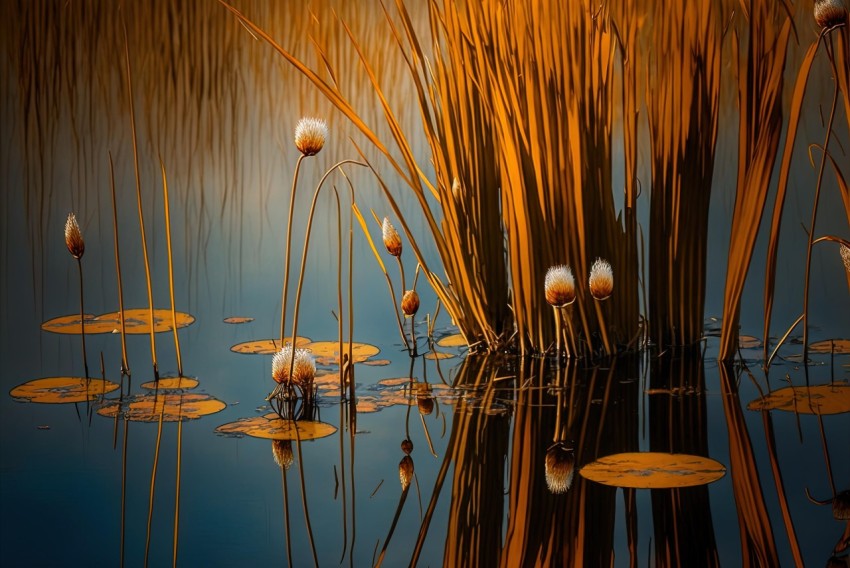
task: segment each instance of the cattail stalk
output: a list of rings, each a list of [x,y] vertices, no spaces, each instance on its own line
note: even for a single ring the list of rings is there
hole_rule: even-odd
[[[115,187],[114,166],[112,156],[110,151],[109,156],[110,180],[112,204],[112,213],[114,240],[114,249],[116,268],[116,276],[118,289],[119,319],[122,354],[121,373],[129,376],[130,372],[127,354],[123,296],[123,288],[120,263],[117,209],[115,191]]]
[[[163,184],[164,214],[165,218],[168,260],[168,265],[169,287],[171,303],[172,327],[175,346],[178,374],[179,377],[183,377],[183,372],[176,314],[173,271],[172,239],[171,234],[170,213],[166,173],[164,165],[160,156],[160,162]]]

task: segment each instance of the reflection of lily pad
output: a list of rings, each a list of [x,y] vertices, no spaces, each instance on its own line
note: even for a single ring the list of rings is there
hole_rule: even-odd
[[[296,421],[281,419],[276,413],[270,413],[263,416],[245,418],[217,427],[215,433],[237,436],[249,436],[259,438],[282,440],[295,440],[299,437],[302,441],[322,438],[330,435],[337,431],[336,427],[326,423],[315,421],[300,420]]]
[[[816,353],[830,353],[843,354],[850,353],[850,340],[846,339],[830,339],[816,342],[809,344],[809,352]]]
[[[777,410],[794,412],[802,414],[817,414],[824,415],[844,413],[850,411],[850,386],[845,382],[838,382],[827,385],[787,387],[774,391],[762,398],[756,399],[748,404],[749,410]]]
[[[181,377],[160,377],[159,381],[150,381],[142,384],[141,387],[147,389],[153,390],[157,389],[164,390],[169,390],[192,389],[198,386],[199,382],[198,380],[193,378],[183,376]]]
[[[462,334],[457,334],[451,335],[441,338],[437,343],[438,346],[445,347],[465,347],[467,343]]]
[[[241,324],[248,323],[254,321],[254,318],[250,317],[243,317],[236,316],[224,318],[223,322],[230,324]]]
[[[115,400],[98,410],[99,415],[110,417],[118,415],[125,416],[131,421],[150,422],[159,422],[161,414],[164,422],[196,419],[206,415],[217,413],[225,408],[226,404],[209,395],[196,393],[180,394],[171,393],[167,394],[157,393],[133,396],[121,402]]]
[[[282,347],[281,343],[279,339],[262,339],[260,340],[254,340],[238,344],[231,347],[232,352],[244,354],[276,354]],[[311,342],[309,338],[298,336],[295,346],[302,347]],[[291,336],[284,338],[284,344],[291,343]]]
[[[753,336],[745,335],[740,335],[739,338],[739,347],[742,349],[753,349],[760,348],[764,345],[759,338]]]
[[[688,487],[708,484],[719,479],[725,475],[725,467],[714,460],[696,455],[649,452],[633,452],[607,456],[585,466],[580,470],[580,474],[587,479],[606,485],[618,487],[659,489]]]
[[[33,380],[18,386],[10,391],[10,396],[17,399],[23,399],[31,402],[53,404],[82,402],[88,400],[93,400],[102,395],[113,391],[119,388],[118,384],[100,379],[87,379],[79,377],[51,377]]]
[[[339,365],[339,342],[333,341],[317,341],[302,346],[310,351],[315,358],[318,365]],[[352,344],[352,357],[354,363],[361,363],[378,354],[380,350],[377,346],[356,342]],[[348,353],[348,344],[344,344],[344,352]]]

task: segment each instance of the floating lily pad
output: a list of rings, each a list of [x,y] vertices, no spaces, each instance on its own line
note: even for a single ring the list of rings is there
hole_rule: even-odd
[[[250,317],[243,317],[236,316],[224,318],[223,322],[229,324],[241,324],[248,323],[254,321],[254,318]]]
[[[762,341],[758,338],[753,336],[745,335],[741,335],[739,338],[739,347],[742,349],[754,349],[762,347],[763,345]]]
[[[302,346],[310,351],[315,358],[318,365],[323,365],[327,366],[339,364],[339,342],[333,341],[317,341]],[[352,343],[352,357],[354,363],[361,363],[378,354],[381,350],[377,347],[369,344],[361,343]],[[348,353],[348,345],[344,343],[344,353]]]
[[[387,387],[391,386],[395,386],[407,384],[411,382],[411,377],[400,377],[398,378],[389,378],[378,381],[378,385]]]
[[[356,410],[358,414],[362,414],[373,413],[378,412],[381,408],[378,403],[376,399],[372,397],[360,397],[357,401],[356,406]]]
[[[677,488],[704,485],[724,477],[726,469],[722,464],[712,459],[693,455],[650,452],[634,452],[617,454],[604,457],[581,468],[580,473],[584,478],[606,485],[617,487],[660,489],[667,488]]]
[[[762,398],[756,399],[748,404],[749,410],[777,410],[808,414],[830,415],[850,412],[850,385],[843,381],[828,385],[787,387],[774,391]]]
[[[850,353],[850,340],[846,339],[831,339],[829,340],[825,340],[819,341],[809,344],[809,351],[813,353],[830,353],[843,354]]]
[[[80,377],[49,377],[30,381],[16,387],[9,392],[11,397],[31,402],[51,404],[72,403],[94,400],[102,395],[113,391],[119,388],[118,384],[100,379],[87,379]]]
[[[196,419],[206,415],[217,413],[226,407],[225,403],[209,395],[194,393],[182,394],[170,393],[166,394],[158,393],[132,396],[122,402],[113,401],[98,410],[99,415],[110,417],[118,415],[125,416],[131,421],[148,422],[159,422],[161,414],[163,422],[171,422]]]
[[[296,421],[282,419],[274,412],[261,416],[245,418],[219,426],[214,432],[221,434],[236,436],[249,436],[259,438],[281,440],[295,440],[299,437],[302,441],[322,438],[330,435],[338,430],[331,424],[315,421],[300,420]]]
[[[181,377],[160,377],[159,381],[150,381],[142,384],[141,387],[146,389],[155,390],[177,390],[184,389],[186,390],[196,388],[200,382],[197,379],[183,376]]]
[[[437,343],[438,346],[445,347],[464,347],[468,345],[462,334],[458,333],[441,338]]]
[[[42,330],[55,333],[66,334],[81,334],[80,314],[72,314],[70,315],[62,316],[48,320],[41,325]],[[92,314],[84,314],[86,333],[103,333],[95,331],[96,327],[92,325],[96,316]]]
[[[260,340],[253,340],[235,345],[230,348],[232,352],[244,354],[276,354],[282,347],[281,343],[279,339],[262,339]],[[298,336],[294,346],[299,347],[303,347],[312,342],[309,338]],[[284,344],[291,343],[291,336],[284,338]]]
[[[391,361],[386,359],[370,359],[362,362],[363,365],[376,366],[386,366],[392,363]]]
[[[455,358],[456,356],[450,353],[432,351],[424,355],[424,359],[435,360],[439,360]]]

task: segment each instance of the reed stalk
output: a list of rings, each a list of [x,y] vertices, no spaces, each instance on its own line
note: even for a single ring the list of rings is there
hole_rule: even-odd
[[[172,328],[175,346],[178,373],[178,377],[183,377],[183,371],[181,353],[178,335],[178,329],[176,313],[174,287],[172,246],[170,213],[168,189],[165,167],[160,156],[160,163],[163,185],[164,214],[165,218],[168,264],[169,289],[171,304]]]
[[[280,345],[283,346],[285,338],[285,327],[288,296],[289,275],[292,240],[292,231],[297,183],[301,163],[306,156],[301,154],[296,162],[290,194],[290,205],[287,220],[287,229],[285,243],[284,277],[283,278],[280,332]],[[294,345],[296,339],[295,335],[291,339]]]
[[[111,151],[109,157],[110,185],[111,193],[114,252],[116,268],[116,277],[118,292],[118,299],[119,327],[121,342],[122,357],[121,370],[122,375],[130,376],[130,371],[127,354],[123,296],[123,283],[121,273],[121,267],[119,249],[119,241],[117,209],[115,193],[115,187],[114,166]]]
[[[744,57],[740,55],[739,39],[736,33],[733,47],[738,68],[739,146],[737,187],[728,254],[721,335],[718,357],[722,361],[732,359],[737,353],[742,294],[768,195],[782,129],[782,104],[783,78],[788,44],[793,24],[788,8],[781,3],[764,0],[748,0],[745,13],[748,41]]]
[[[155,325],[150,265],[148,254],[142,202],[137,133],[135,114],[134,92],[132,82],[132,73],[129,48],[129,40],[127,35],[126,22],[122,14],[122,24],[124,35],[124,49],[126,80],[133,147],[135,182],[139,223],[147,290],[150,330],[149,334],[154,377],[157,382],[159,377],[156,353],[156,346],[154,329]]]

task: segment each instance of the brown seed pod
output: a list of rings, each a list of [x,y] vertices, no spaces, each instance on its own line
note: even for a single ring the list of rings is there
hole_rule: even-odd
[[[74,213],[69,213],[65,226],[65,231],[64,233],[66,246],[72,256],[76,259],[80,259],[83,255],[85,251],[85,245],[83,237]]]
[[[420,304],[418,293],[414,290],[408,290],[404,292],[401,304],[402,310],[406,317],[411,317],[415,315],[419,308]]]

